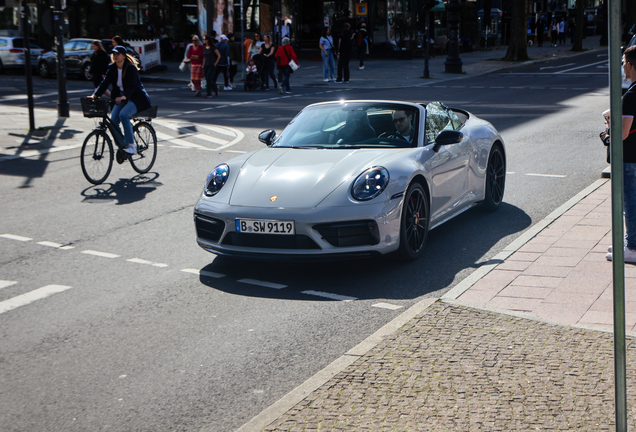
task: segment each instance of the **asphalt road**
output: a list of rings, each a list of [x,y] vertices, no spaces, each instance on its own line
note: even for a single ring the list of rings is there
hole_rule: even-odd
[[[44,158],[0,162],[2,209],[0,236],[0,302],[45,287],[60,292],[0,315],[0,431],[186,430],[233,431],[423,297],[442,295],[539,220],[597,179],[606,165],[598,134],[602,125],[601,112],[609,106],[606,59],[591,54],[540,65],[407,89],[369,90],[337,88],[296,88],[293,95],[281,97],[274,92],[236,93],[212,100],[195,99],[185,85],[147,84],[154,103],[161,107],[157,128],[164,136],[152,174],[137,177],[129,165],[115,165],[107,184],[92,188],[82,176],[76,151],[53,153]],[[508,168],[505,202],[495,214],[470,211],[431,232],[426,251],[419,261],[407,264],[387,258],[325,263],[264,263],[218,258],[197,247],[191,213],[209,170],[237,153],[261,147],[255,136],[267,127],[279,130],[305,105],[325,100],[371,98],[427,102],[436,100],[467,110],[494,123],[506,141]],[[0,83],[0,97],[3,104],[23,105],[19,75],[5,75]],[[91,84],[69,79],[71,110],[79,109],[78,98]],[[55,81],[34,78],[36,94],[55,93]],[[39,108],[56,108],[54,95],[35,98]],[[214,152],[221,137],[232,145]]]

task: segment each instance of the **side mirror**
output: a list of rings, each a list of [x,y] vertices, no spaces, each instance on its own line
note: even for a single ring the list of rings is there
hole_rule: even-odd
[[[268,129],[260,133],[258,137],[259,141],[264,142],[267,146],[271,146],[273,140],[276,135],[276,131],[272,129]]]
[[[435,143],[436,147],[446,145],[450,145],[460,143],[463,139],[463,133],[459,131],[451,130],[443,130],[436,136]]]

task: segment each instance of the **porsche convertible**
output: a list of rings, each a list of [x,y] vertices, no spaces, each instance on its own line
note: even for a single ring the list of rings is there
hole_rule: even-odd
[[[487,211],[495,211],[503,201],[506,170],[506,155],[503,138],[491,124],[464,110],[448,107],[439,102],[423,104],[390,101],[357,100],[320,103],[306,106],[278,136],[274,130],[263,131],[258,138],[266,147],[239,156],[217,166],[210,172],[194,211],[194,219],[198,245],[214,254],[256,259],[331,259],[393,253],[405,260],[415,260],[420,256],[427,240],[428,231],[477,205]]]

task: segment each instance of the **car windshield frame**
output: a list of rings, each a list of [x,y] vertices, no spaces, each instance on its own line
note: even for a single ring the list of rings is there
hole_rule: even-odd
[[[344,101],[339,103],[318,104],[307,107],[297,114],[273,143],[271,147],[282,148],[321,149],[365,149],[388,148],[418,148],[420,113],[419,107],[410,104],[395,102],[363,101]],[[409,135],[405,138],[399,131],[398,124],[401,130],[408,130],[409,122],[411,126]]]

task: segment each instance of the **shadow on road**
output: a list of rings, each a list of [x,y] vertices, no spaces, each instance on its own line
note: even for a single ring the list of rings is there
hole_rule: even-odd
[[[333,301],[328,299],[304,294],[308,290],[364,299],[412,299],[450,289],[459,273],[469,269],[474,269],[492,262],[481,261],[482,257],[497,243],[509,236],[522,231],[531,225],[531,218],[522,210],[504,202],[496,213],[484,213],[476,209],[463,214],[430,232],[424,254],[415,262],[402,262],[392,256],[373,257],[366,259],[345,260],[325,262],[291,262],[243,260],[217,256],[213,262],[200,270],[208,272],[219,273],[229,276],[219,279],[201,276],[200,281],[211,288],[235,295],[290,300]],[[285,285],[281,290],[239,282],[242,278]]]
[[[80,194],[85,197],[81,202],[92,203],[106,203],[116,201],[116,205],[130,204],[145,199],[147,194],[157,189],[157,187],[164,184],[158,181],[159,173],[146,173],[148,174],[138,175],[130,179],[121,178],[114,183],[104,183],[100,185],[91,186],[83,190]]]

